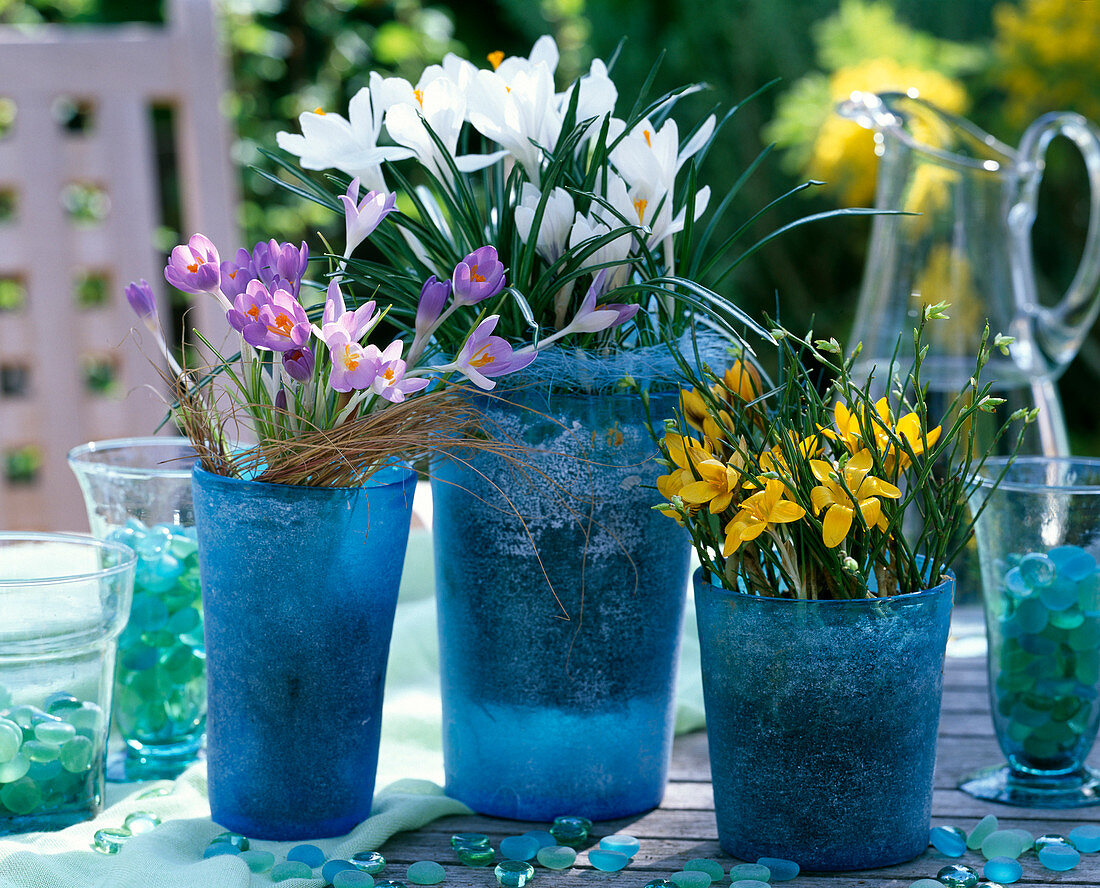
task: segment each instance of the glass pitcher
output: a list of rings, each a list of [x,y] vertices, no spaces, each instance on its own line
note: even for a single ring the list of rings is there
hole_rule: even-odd
[[[909,93],[854,93],[838,112],[875,132],[876,152],[880,156],[875,207],[906,213],[875,217],[851,343],[862,342],[861,370],[876,366],[883,375],[901,335],[901,358],[906,359],[923,306],[948,301],[950,321],[931,323],[925,341],[931,347],[923,370],[933,401],[948,404],[974,374],[974,360],[987,319],[991,333],[1015,337],[1005,356],[996,351],[984,375],[1005,403],[1004,414],[1019,407],[1041,407],[1038,421],[1029,428],[1022,450],[1054,456],[1069,453],[1065,424],[1055,381],[1078,351],[1100,307],[1100,129],[1076,113],[1047,113],[1028,128],[1018,149],[1012,149],[970,124]],[[1030,237],[1047,146],[1057,135],[1072,139],[1083,155],[1090,182],[1090,219],[1085,248],[1075,276],[1059,304],[1047,308],[1038,301]],[[986,434],[1000,424],[990,422]]]

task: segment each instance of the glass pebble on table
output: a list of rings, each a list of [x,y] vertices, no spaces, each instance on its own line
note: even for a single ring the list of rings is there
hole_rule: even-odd
[[[750,879],[767,882],[771,880],[771,871],[766,865],[758,864],[743,863],[732,866],[729,873],[731,881]]]
[[[1043,848],[1051,846],[1070,846],[1070,842],[1066,837],[1055,834],[1045,834],[1036,838],[1033,844],[1036,852],[1041,851]]]
[[[588,852],[588,862],[596,869],[605,872],[616,872],[625,868],[630,862],[631,858],[621,852],[598,849],[594,849]]]
[[[1100,850],[1100,825],[1090,824],[1085,824],[1072,829],[1067,838],[1072,845],[1081,853],[1094,853]]]
[[[1075,868],[1081,860],[1081,854],[1068,843],[1064,846],[1056,844],[1048,845],[1038,852],[1039,862],[1050,871],[1063,872]]]
[[[640,848],[640,843],[638,839],[632,836],[621,834],[614,834],[600,839],[599,844],[599,849],[610,851],[615,851],[624,854],[628,857],[632,857],[636,855]]]
[[[241,851],[249,850],[250,844],[249,839],[243,835],[235,832],[227,831],[215,836],[210,842],[211,845],[222,843],[231,845]]]
[[[275,865],[275,855],[271,852],[260,850],[247,850],[241,852],[239,856],[248,866],[251,872],[259,874],[269,871]]]
[[[998,829],[999,825],[996,815],[989,814],[980,819],[972,830],[967,838],[966,846],[969,850],[980,851],[982,844],[986,838]]]
[[[539,840],[529,836],[518,835],[506,837],[500,841],[498,848],[502,857],[507,860],[516,860],[527,861],[535,857],[540,847]]]
[[[345,870],[337,873],[333,879],[332,883],[334,888],[370,888],[383,883],[376,883],[372,875],[366,872],[355,870]],[[397,885],[400,883],[392,883],[391,884]]]
[[[979,878],[978,873],[971,867],[959,864],[953,864],[944,867],[938,871],[936,878],[947,888],[976,888]]]
[[[453,849],[457,850],[459,847],[478,848],[489,848],[491,844],[489,836],[481,833],[461,833],[452,835],[450,841]]]
[[[725,875],[725,871],[723,866],[715,860],[704,858],[692,858],[682,865],[682,870],[687,871],[694,871],[706,873],[713,881],[721,880]]]
[[[573,866],[577,857],[576,850],[567,846],[550,846],[544,848],[540,848],[537,854],[537,860],[544,867],[554,870],[563,870]]]
[[[421,860],[410,864],[406,874],[409,882],[416,885],[437,885],[447,877],[444,867],[435,861]]]
[[[337,873],[344,871],[353,871],[358,872],[350,861],[346,859],[334,858],[326,861],[321,869],[321,877],[328,883],[332,883]],[[370,881],[373,885],[373,876]]]
[[[1022,877],[1022,866],[1015,858],[995,857],[987,862],[983,869],[983,874],[987,879],[1004,884],[1014,883]]]
[[[161,824],[161,820],[155,813],[144,811],[137,811],[126,816],[123,822],[123,827],[130,830],[132,834],[136,835],[151,831]]]
[[[755,862],[760,865],[765,866],[770,870],[770,882],[780,882],[792,880],[800,874],[800,867],[798,863],[787,859],[768,857],[761,857]]]
[[[534,875],[534,867],[524,861],[504,860],[495,867],[495,874],[498,884],[503,888],[523,888]]]
[[[287,852],[286,859],[290,862],[302,862],[312,869],[323,865],[326,860],[326,856],[320,848],[314,845],[306,843],[297,845],[292,848]]]
[[[768,882],[755,879],[744,879],[731,882],[730,888],[771,888]]]
[[[105,828],[98,830],[94,833],[92,845],[93,849],[101,853],[110,855],[117,854],[125,843],[132,835],[129,830],[116,828]]]
[[[483,867],[492,864],[496,858],[496,854],[490,845],[484,848],[476,847],[460,846],[455,850],[455,854],[462,865],[473,867]]]
[[[944,888],[943,883],[938,880],[929,878],[921,878],[909,885],[909,888]]]
[[[555,837],[547,830],[531,830],[522,835],[533,839],[538,842],[540,848],[553,846],[557,844]]]
[[[711,877],[708,873],[697,870],[688,871],[682,870],[671,875],[670,879],[677,888],[709,888],[713,881]]]
[[[402,881],[387,879],[385,880],[375,880],[374,885],[378,888],[408,888]]]
[[[555,818],[554,822],[549,831],[558,843],[577,849],[587,841],[592,828],[592,823],[589,819],[575,815],[563,815]]]
[[[947,856],[955,858],[963,856],[967,849],[967,837],[965,831],[953,826],[937,826],[930,829],[929,842],[937,851]]]
[[[673,884],[670,880],[664,879],[656,879],[647,883],[643,888],[673,888]]]
[[[376,876],[382,872],[386,866],[386,860],[378,851],[366,851],[354,854],[349,860],[357,870]]]
[[[1026,840],[1018,833],[1007,830],[997,830],[989,835],[983,842],[981,848],[981,853],[987,860],[996,857],[1009,857],[1014,858],[1018,857],[1034,844],[1030,839]]]
[[[290,861],[288,860],[274,865],[270,872],[270,877],[273,882],[279,882],[294,878],[313,878],[312,868],[302,861]]]

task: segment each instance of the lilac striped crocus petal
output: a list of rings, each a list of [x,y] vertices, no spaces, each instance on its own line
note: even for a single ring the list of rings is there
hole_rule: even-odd
[[[359,178],[352,180],[346,194],[338,197],[345,209],[345,220],[346,238],[345,255],[350,256],[357,246],[370,236],[385,217],[395,209],[396,193],[389,193],[382,191],[369,191],[362,201],[358,201],[359,187]]]
[[[271,291],[279,289],[288,290],[296,299],[300,291],[300,283],[308,263],[308,247],[304,241],[298,248],[289,243],[280,243],[272,239],[266,242],[257,243],[252,253],[252,265],[256,277]]]
[[[415,335],[419,337],[426,335],[438,319],[451,292],[451,281],[438,281],[436,276],[432,275],[425,281],[420,294],[415,322]]]
[[[165,278],[171,285],[184,292],[193,294],[217,292],[220,286],[220,260],[217,249],[209,239],[200,234],[194,234],[186,245],[178,245],[172,251],[164,272]]]
[[[220,273],[222,293],[232,302],[239,295],[245,291],[249,283],[257,277],[250,252],[242,248],[237,251],[235,260],[226,260],[221,263]]]
[[[308,381],[312,376],[315,365],[315,355],[308,345],[283,352],[283,367],[292,378],[300,382]]]
[[[537,352],[520,355],[514,354],[511,345],[501,337],[490,335],[500,317],[493,315],[482,321],[469,337],[451,366],[465,375],[479,387],[488,391],[496,386],[491,377],[499,377],[525,368],[535,360]]]
[[[247,343],[257,348],[281,352],[302,348],[308,341],[311,329],[306,311],[288,291],[281,289],[270,292],[260,280],[254,280],[234,302],[234,307],[227,312],[227,319],[231,326],[240,333]]]
[[[504,265],[499,261],[496,249],[490,245],[486,245],[467,255],[454,269],[451,280],[456,305],[472,305],[497,295],[505,287]]]
[[[130,283],[125,290],[127,301],[137,316],[143,321],[156,320],[157,312],[156,297],[147,281],[143,279],[138,283]]]

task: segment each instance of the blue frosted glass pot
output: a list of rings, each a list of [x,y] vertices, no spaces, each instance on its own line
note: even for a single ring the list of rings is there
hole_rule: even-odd
[[[725,591],[703,580],[701,568],[694,576],[705,707],[719,840],[725,852],[749,861],[765,856],[796,860],[805,871],[843,871],[884,866],[912,859],[927,848],[944,657],[952,604],[953,578],[928,591],[890,598],[847,601],[799,601]]]
[[[664,793],[673,730],[675,678],[688,575],[689,543],[686,533],[650,507],[661,500],[653,486],[662,469],[651,460],[657,453],[638,396],[555,394],[529,389],[481,402],[490,432],[529,446],[524,468],[483,452],[439,461],[432,468],[434,536],[443,700],[443,735],[447,793],[483,814],[542,822],[562,814],[580,814],[596,820],[622,817],[658,806]],[[652,416],[672,415],[676,394],[652,396]]]
[[[370,814],[376,771],[384,680],[396,600],[411,518],[416,475],[409,469],[390,468],[377,473],[365,486],[354,488],[312,488],[245,481],[214,475],[196,466],[193,477],[195,516],[199,539],[208,672],[208,774],[212,818],[221,825],[251,837],[283,840],[344,834]]]

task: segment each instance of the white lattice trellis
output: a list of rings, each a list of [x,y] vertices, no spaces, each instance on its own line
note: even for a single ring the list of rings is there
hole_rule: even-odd
[[[171,0],[167,26],[47,26],[29,33],[0,28],[0,101],[15,112],[13,122],[0,133],[0,529],[87,530],[83,506],[65,457],[70,447],[88,440],[150,433],[165,413],[162,399],[147,387],[163,388],[150,360],[156,353],[147,333],[144,346],[126,334],[135,322],[122,292],[126,282],[143,278],[166,291],[153,238],[161,217],[151,108],[172,108],[184,235],[200,229],[217,243],[235,247],[236,179],[229,158],[229,130],[220,110],[226,80],[210,0]],[[59,121],[59,103],[77,109],[76,126]],[[199,299],[198,318],[213,307]]]

